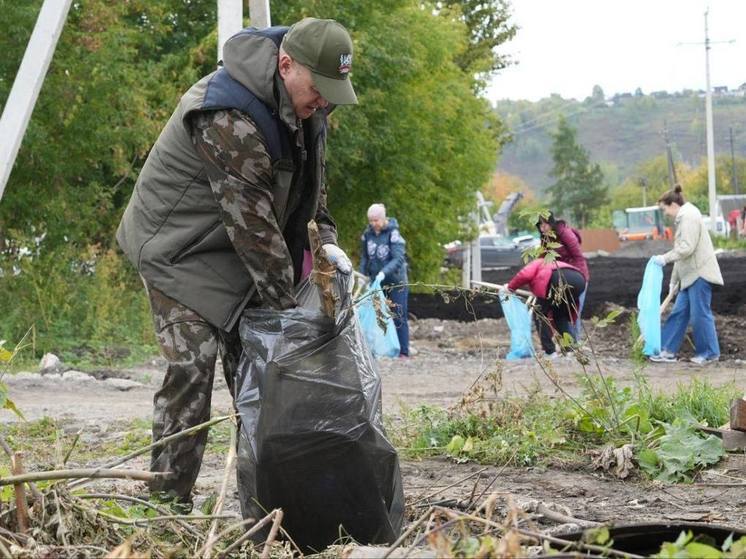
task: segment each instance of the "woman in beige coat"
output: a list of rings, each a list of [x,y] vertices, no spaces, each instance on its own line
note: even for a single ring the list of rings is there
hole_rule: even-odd
[[[712,285],[723,285],[723,280],[709,233],[699,210],[692,204],[684,201],[681,186],[677,185],[674,189],[662,195],[658,203],[663,212],[674,219],[676,230],[673,249],[665,254],[654,257],[656,263],[663,266],[674,263],[671,279],[670,290],[679,292],[673,310],[664,323],[661,334],[661,352],[650,359],[659,362],[676,362],[676,355],[683,341],[688,325],[692,326],[695,354],[691,361],[700,365],[719,360],[720,352],[716,329],[711,309]]]

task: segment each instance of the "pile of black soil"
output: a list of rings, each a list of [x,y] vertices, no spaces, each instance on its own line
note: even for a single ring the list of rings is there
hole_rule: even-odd
[[[598,257],[588,260],[591,276],[583,316],[587,318],[601,314],[607,303],[614,303],[623,307],[635,308],[648,258],[632,258]],[[468,297],[456,292],[430,294],[410,294],[409,312],[418,318],[435,318],[464,321],[486,318],[501,318],[502,312],[496,296],[484,294]],[[725,287],[717,287],[713,290],[712,309],[718,315],[746,315],[746,258],[720,257],[719,262],[725,283]],[[484,272],[482,280],[493,283],[503,284],[511,279],[520,268],[514,267],[509,269]],[[664,293],[666,293],[672,266],[664,267]]]

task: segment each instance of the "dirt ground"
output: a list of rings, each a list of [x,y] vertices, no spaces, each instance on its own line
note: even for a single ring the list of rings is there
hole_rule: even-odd
[[[619,523],[644,520],[693,521],[746,526],[746,455],[731,455],[694,484],[669,486],[639,480],[621,481],[604,474],[584,469],[573,469],[564,464],[527,468],[503,468],[499,465],[458,464],[445,459],[403,460],[402,467],[406,495],[412,516],[427,502],[461,500],[488,490],[510,494],[516,503],[527,506],[533,500],[549,504],[579,519]],[[417,352],[412,359],[381,360],[380,369],[383,380],[384,412],[395,423],[405,408],[425,404],[449,406],[457,402],[463,394],[481,375],[500,368],[505,394],[521,395],[538,389],[551,395],[558,392],[535,361],[508,362],[502,359],[509,345],[509,334],[503,320],[487,319],[467,323],[435,319],[424,319],[411,321],[413,345]],[[92,371],[90,376],[68,371],[64,376],[23,373],[6,378],[13,399],[29,420],[49,416],[60,420],[69,433],[83,428],[88,440],[102,438],[114,441],[123,436],[129,419],[151,419],[152,394],[163,378],[164,362],[159,357],[136,368],[114,371]],[[667,392],[695,377],[705,378],[715,385],[732,382],[746,390],[744,321],[735,316],[718,316],[718,323],[723,349],[723,361],[703,368],[687,363],[645,365],[644,372],[653,387]],[[628,359],[630,339],[627,322],[622,318],[618,326],[592,332],[592,344],[602,370],[621,384],[630,384],[637,365]],[[197,502],[218,490],[223,474],[224,456],[207,454],[197,484]],[[580,366],[574,359],[562,358],[551,362],[564,388],[572,393],[579,389],[574,377]],[[217,381],[213,396],[214,415],[231,409],[229,395],[223,382]],[[238,511],[234,479],[226,509]],[[147,469],[148,457],[140,457],[131,466]],[[2,420],[13,421],[7,413]]]

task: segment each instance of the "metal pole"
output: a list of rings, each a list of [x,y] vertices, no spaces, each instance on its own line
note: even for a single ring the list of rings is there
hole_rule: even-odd
[[[476,239],[472,241],[471,274],[471,281],[481,281],[482,264],[481,263],[481,249],[480,240],[481,224],[480,213],[481,209],[478,196],[477,195],[475,218],[475,222],[477,229],[477,235]]]
[[[462,268],[462,287],[465,289],[470,289],[471,287],[470,274],[471,276],[471,243],[463,245]]]
[[[269,0],[249,0],[249,14],[252,26],[259,28],[271,27],[271,22]]]
[[[666,145],[667,162],[669,177],[669,184],[671,191],[678,182],[676,171],[671,148],[670,143],[668,132],[667,124],[664,120],[664,137]]]
[[[217,59],[219,63],[222,59],[223,46],[228,39],[242,29],[243,25],[243,5],[242,0],[218,0],[218,38]]]
[[[708,11],[705,11],[705,20],[706,88],[706,129],[707,151],[708,173],[708,194],[710,221],[710,229],[715,232],[717,228],[716,220],[717,212],[715,163],[714,144],[713,119],[712,112],[712,97],[710,81],[710,71],[709,58],[710,44],[708,30]]]
[[[732,165],[732,177],[734,192],[736,194],[740,194],[740,190],[738,182],[737,170],[735,161],[734,146],[733,129],[731,126],[729,129],[730,145]]]
[[[63,28],[72,0],[45,0],[42,6],[23,58],[0,119],[0,199],[3,194],[47,71]]]

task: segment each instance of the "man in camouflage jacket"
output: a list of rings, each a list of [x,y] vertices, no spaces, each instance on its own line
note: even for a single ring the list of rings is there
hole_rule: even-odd
[[[290,28],[246,29],[229,39],[224,46],[224,66],[193,85],[185,94],[149,154],[117,232],[117,241],[142,276],[149,297],[158,341],[168,364],[166,376],[154,399],[153,441],[208,420],[215,365],[219,353],[230,392],[241,352],[237,321],[246,305],[282,310],[295,306],[294,287],[300,280],[309,220],[317,221],[327,258],[345,273],[352,269],[348,257],[336,245],[336,227],[327,209],[325,179],[326,116],[333,106],[358,102],[348,76],[352,60],[352,42],[345,28],[333,21],[306,18]],[[196,434],[152,450],[151,471],[172,474],[149,484],[151,492],[191,507],[191,491],[199,471],[208,432]]]

